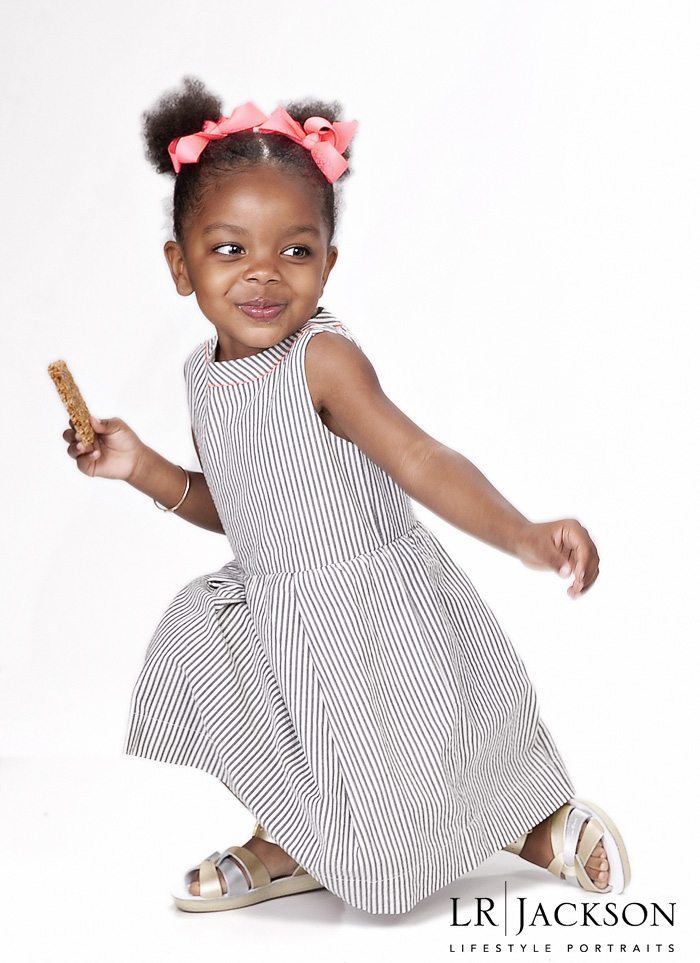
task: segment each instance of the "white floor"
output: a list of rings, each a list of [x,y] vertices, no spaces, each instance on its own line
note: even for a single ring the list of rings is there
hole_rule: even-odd
[[[519,942],[515,937],[504,938],[502,927],[488,932],[450,926],[453,896],[460,896],[465,915],[476,896],[502,900],[505,878],[511,902],[524,895],[532,908],[539,899],[549,908],[564,900],[585,901],[585,895],[510,854],[497,853],[472,873],[420,903],[411,913],[395,916],[373,916],[349,907],[326,890],[279,899],[241,910],[210,914],[187,914],[176,909],[170,899],[170,885],[183,871],[216,849],[246,842],[252,828],[252,819],[221,783],[195,769],[127,757],[46,757],[5,758],[0,766],[1,887],[3,961],[70,961],[74,963],[153,963],[217,959],[263,961],[354,963],[360,961],[466,959],[449,951],[450,944],[491,943],[490,951],[472,954],[492,958],[496,943]],[[583,931],[572,939],[661,942],[671,937],[654,929],[617,927],[601,936]],[[665,886],[637,875],[630,891],[616,901],[664,899]],[[551,930],[530,928],[526,942],[563,946],[569,935],[561,926],[553,937]],[[648,860],[641,872],[654,873],[654,864]],[[539,952],[534,959],[565,959]]]

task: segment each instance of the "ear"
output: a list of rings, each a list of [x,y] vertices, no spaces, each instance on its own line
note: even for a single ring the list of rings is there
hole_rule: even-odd
[[[164,253],[178,293],[183,296],[187,296],[193,293],[194,289],[190,280],[183,252],[179,243],[169,240],[164,244]]]
[[[322,276],[321,292],[322,292],[329,275],[336,262],[338,255],[338,248],[333,245],[329,246],[327,251],[326,262]]]

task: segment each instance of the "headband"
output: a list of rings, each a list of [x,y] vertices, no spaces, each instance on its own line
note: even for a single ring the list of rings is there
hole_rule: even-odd
[[[281,133],[300,144],[310,152],[314,161],[329,182],[333,183],[348,168],[348,162],[342,155],[352,139],[358,125],[358,121],[330,122],[326,118],[316,116],[308,118],[302,125],[292,118],[285,108],[279,106],[267,117],[253,102],[249,101],[234,108],[228,117],[223,116],[217,121],[205,120],[201,131],[172,139],[167,148],[176,174],[180,171],[182,164],[197,163],[202,152],[210,141],[221,139],[235,132],[252,129],[257,131]]]

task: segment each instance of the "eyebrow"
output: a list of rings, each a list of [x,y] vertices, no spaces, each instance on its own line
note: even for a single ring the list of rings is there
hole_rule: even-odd
[[[209,225],[203,230],[203,234],[211,233],[217,230],[228,230],[246,235],[249,233],[245,228],[235,224],[217,222]],[[320,233],[318,229],[310,225],[297,225],[289,228],[283,235],[284,237],[294,234],[305,233],[312,234],[319,237]]]

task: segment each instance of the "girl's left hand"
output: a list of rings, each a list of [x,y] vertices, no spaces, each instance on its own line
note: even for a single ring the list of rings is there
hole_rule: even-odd
[[[553,569],[565,578],[574,573],[574,580],[567,590],[567,594],[574,599],[588,590],[595,581],[599,572],[599,558],[597,550],[586,529],[575,519],[568,518],[550,522],[538,523],[527,522],[518,540],[515,553],[526,567],[541,569]]]

